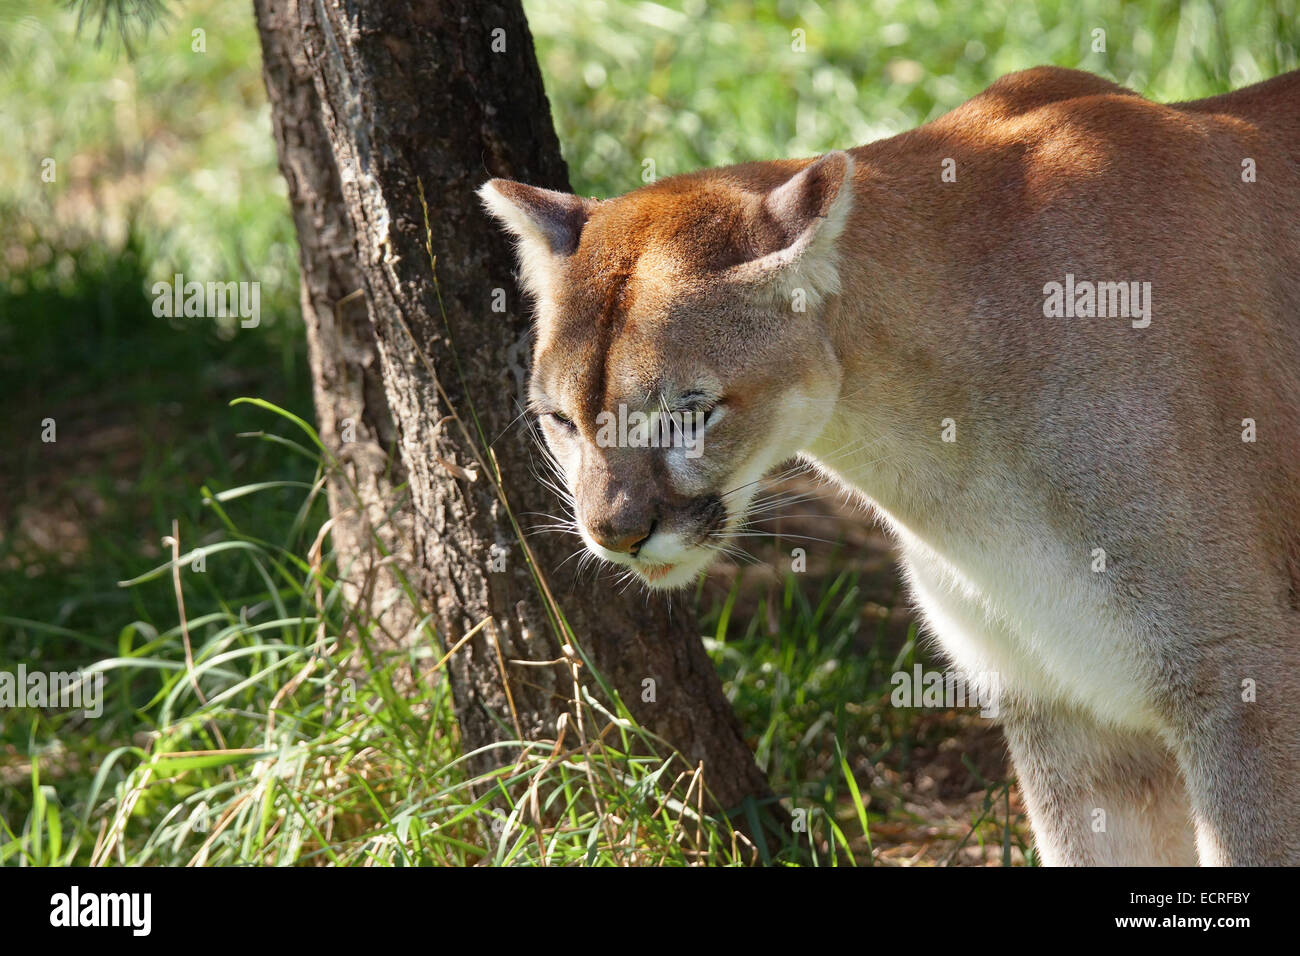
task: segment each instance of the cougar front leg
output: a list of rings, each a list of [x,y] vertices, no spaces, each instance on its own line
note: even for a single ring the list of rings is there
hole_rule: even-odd
[[[1256,670],[1261,676],[1255,700],[1242,700],[1240,689],[1233,687],[1223,695],[1224,706],[1182,725],[1177,744],[1180,762],[1192,801],[1200,858],[1203,865],[1247,866],[1254,865],[1300,865],[1300,722],[1293,694],[1282,693],[1283,669]],[[1198,709],[1208,709],[1205,697],[1197,702]]]
[[[1198,859],[1187,794],[1174,755],[1157,739],[1104,727],[1080,711],[1051,707],[1040,709],[1008,708],[1004,726],[1017,776],[1029,811],[1040,859],[1048,865],[1147,865],[1170,866],[1196,865]]]

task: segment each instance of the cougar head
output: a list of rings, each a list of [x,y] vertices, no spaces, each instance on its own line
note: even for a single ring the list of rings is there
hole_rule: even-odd
[[[839,393],[842,373],[826,329],[827,305],[840,290],[837,244],[851,208],[853,160],[841,151],[810,161],[758,163],[668,178],[604,202],[494,178],[478,191],[487,208],[516,239],[522,285],[535,302],[536,322],[529,400],[569,494],[577,527],[589,551],[611,563],[631,570],[653,589],[690,584],[739,530],[764,474],[811,442],[825,427]]]

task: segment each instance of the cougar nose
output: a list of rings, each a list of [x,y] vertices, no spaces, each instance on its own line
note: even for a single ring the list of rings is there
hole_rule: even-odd
[[[592,529],[591,533],[593,538],[603,547],[612,551],[628,554],[635,557],[643,545],[653,534],[656,522],[651,521],[648,526],[630,531],[621,531],[606,527],[598,529]]]

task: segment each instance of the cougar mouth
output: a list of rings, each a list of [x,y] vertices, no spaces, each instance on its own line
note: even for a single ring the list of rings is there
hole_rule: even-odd
[[[662,578],[671,572],[676,568],[676,564],[663,564],[659,565],[654,565],[638,568],[639,573],[648,581],[655,581]]]

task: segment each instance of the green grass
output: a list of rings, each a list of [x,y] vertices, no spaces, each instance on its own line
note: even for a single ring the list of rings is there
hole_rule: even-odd
[[[90,722],[58,712],[0,709],[0,862],[357,865],[498,864],[741,864],[757,854],[724,821],[699,815],[700,782],[680,759],[664,760],[627,714],[582,696],[562,744],[522,743],[518,762],[475,778],[459,742],[436,634],[412,656],[377,653],[366,608],[348,607],[329,545],[312,553],[326,512],[310,438],[268,407],[231,402],[252,395],[312,420],[287,192],[276,168],[252,14],[245,5],[202,0],[173,4],[170,19],[137,41],[134,60],[74,34],[75,16],[45,1],[0,0],[0,322],[0,593],[0,670],[22,661],[49,669],[87,668],[106,677],[105,715]],[[605,196],[639,186],[648,159],[659,177],[705,166],[844,148],[910,128],[953,107],[1008,71],[1046,62],[1091,70],[1164,100],[1210,95],[1296,67],[1298,3],[1098,2],[981,5],[843,0],[659,4],[629,0],[526,0],[556,124],[577,191]],[[891,708],[888,675],[925,657],[925,646],[861,612],[866,596],[883,590],[843,556],[826,576],[740,577],[729,593],[700,592],[708,648],[762,768],[808,826],[767,849],[774,861],[815,865],[968,861],[1033,862],[1015,792],[969,716]],[[262,326],[153,318],[149,287],[179,271],[191,278],[262,282]],[[164,544],[176,521],[182,551],[205,548],[206,571],[181,561],[182,617]],[[399,694],[400,674],[431,667],[431,679]],[[58,443],[38,440],[45,418],[57,420]],[[205,30],[206,53],[192,51],[192,30]],[[1092,50],[1094,29],[1106,30],[1106,53]],[[54,182],[41,179],[45,159],[55,160]]]

